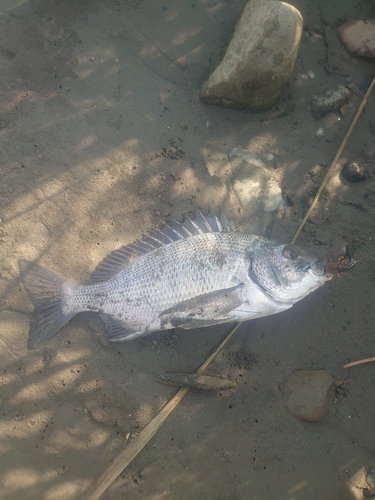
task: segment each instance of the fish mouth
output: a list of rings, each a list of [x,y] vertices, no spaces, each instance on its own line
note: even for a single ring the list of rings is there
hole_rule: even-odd
[[[326,271],[327,260],[319,259],[314,262],[310,264],[307,265],[305,271],[310,271],[316,276],[323,276],[329,274]]]
[[[285,245],[287,246],[282,246],[272,249],[272,251],[278,258],[281,262],[289,261],[293,263],[292,266],[296,272],[304,273],[309,272],[315,276],[320,277],[328,274],[326,270],[327,261],[316,257],[310,253],[310,252],[295,245]]]
[[[319,277],[328,274],[326,270],[326,266],[328,262],[328,260],[318,259],[305,253],[302,257],[298,263],[294,259],[294,264],[296,272],[310,272],[314,275]]]

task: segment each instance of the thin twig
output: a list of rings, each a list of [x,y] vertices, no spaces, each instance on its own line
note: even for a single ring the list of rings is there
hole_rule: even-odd
[[[371,358],[367,358],[360,360],[352,362],[349,363],[344,365],[343,368],[347,368],[361,364],[372,362],[374,362],[375,361],[375,357],[369,357]]]

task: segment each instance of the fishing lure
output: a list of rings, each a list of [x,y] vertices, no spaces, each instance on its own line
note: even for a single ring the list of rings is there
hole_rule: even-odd
[[[334,274],[338,274],[346,272],[350,270],[356,263],[357,262],[351,259],[349,260],[344,257],[340,257],[336,262],[334,262],[331,257],[325,266],[325,269],[326,273]]]

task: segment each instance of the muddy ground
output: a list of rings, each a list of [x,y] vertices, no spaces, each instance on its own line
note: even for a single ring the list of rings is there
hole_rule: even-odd
[[[374,64],[350,57],[336,38],[335,24],[365,13],[370,4],[341,5],[339,12],[297,1],[306,23],[295,68],[278,107],[264,114],[251,114],[202,105],[197,97],[200,87],[221,59],[245,2],[205,0],[195,2],[154,0],[34,1],[0,16],[0,137],[1,141],[0,226],[0,499],[76,499],[177,391],[158,383],[152,375],[169,371],[194,371],[227,333],[229,325],[197,331],[173,331],[122,344],[107,343],[102,322],[93,314],[80,314],[44,346],[30,352],[26,347],[32,306],[19,279],[18,258],[33,260],[84,283],[105,255],[168,219],[195,211],[222,208],[242,231],[254,232],[255,223],[242,208],[231,187],[234,176],[226,154],[234,147],[250,149],[261,157],[276,177],[289,204],[262,233],[280,242],[290,242],[341,143],[374,73]],[[102,497],[117,499],[205,499],[350,500],[362,498],[366,468],[375,465],[374,402],[375,364],[342,369],[346,362],[375,355],[374,309],[375,261],[374,229],[375,201],[374,111],[375,95],[371,95],[322,197],[298,240],[319,255],[330,255],[334,243],[341,238],[354,245],[358,264],[347,276],[333,280],[283,314],[244,323],[207,372],[236,378],[238,388],[223,393],[190,392],[149,444]],[[296,369],[328,369],[338,385],[324,422],[312,424],[295,419],[285,408],[279,386]],[[317,92],[350,81],[356,84],[345,111],[317,120],[312,117],[308,101]],[[356,161],[365,169],[366,181],[351,184],[340,178],[340,170],[347,161]],[[310,69],[316,78],[305,77]],[[324,136],[315,135],[321,126]]]

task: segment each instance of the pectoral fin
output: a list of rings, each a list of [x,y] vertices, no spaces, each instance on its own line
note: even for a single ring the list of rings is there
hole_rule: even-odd
[[[240,292],[244,284],[241,284],[227,289],[210,292],[182,302],[164,311],[159,317],[164,328],[178,328],[193,329],[216,324],[232,320],[227,315],[243,303]]]

